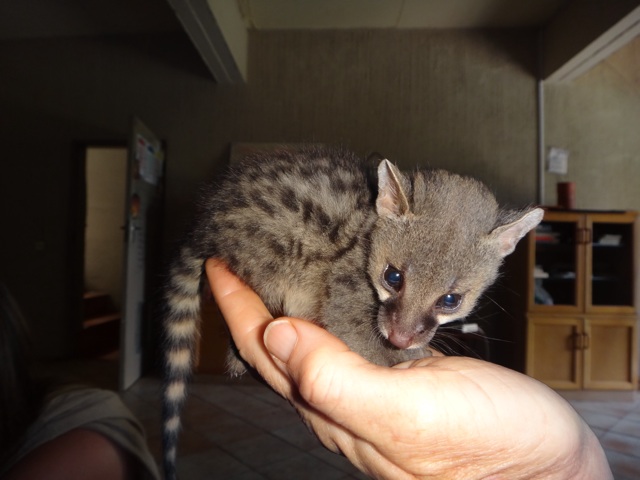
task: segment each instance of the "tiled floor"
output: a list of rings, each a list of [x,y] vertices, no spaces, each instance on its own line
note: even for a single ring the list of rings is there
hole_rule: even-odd
[[[598,437],[605,451],[616,480],[640,480],[640,396],[638,392],[619,395],[621,398],[605,401],[601,399],[579,400],[568,397],[571,404],[589,425]]]
[[[220,376],[197,376],[190,390],[190,395],[184,415],[184,428],[180,441],[179,472],[183,480],[215,479],[236,480],[342,479],[367,478],[353,467],[343,458],[325,450],[300,421],[295,412],[287,403],[260,383],[248,377],[233,381]],[[573,395],[566,395],[570,402],[592,428],[604,447],[616,480],[640,480],[640,394],[636,393],[600,395],[586,399]],[[160,459],[160,379],[151,375],[142,379],[120,396],[143,423],[147,431],[150,449],[156,458]],[[99,375],[90,375],[93,380],[100,378],[99,386],[114,388],[115,378],[104,365],[98,367]],[[67,366],[64,371],[74,370]]]
[[[367,478],[342,457],[327,451],[307,429],[289,404],[269,389],[248,376],[238,380],[230,380],[220,376],[197,376],[190,388],[190,393],[183,417],[184,426],[180,441],[178,471],[180,478],[186,480],[215,479],[236,480],[285,479],[334,480]],[[155,377],[142,378],[121,397],[142,422],[147,430],[151,450],[156,458],[160,458],[159,397],[160,382]]]

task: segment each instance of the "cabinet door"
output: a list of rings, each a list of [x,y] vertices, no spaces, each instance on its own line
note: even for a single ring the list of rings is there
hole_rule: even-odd
[[[582,387],[582,352],[580,348],[584,339],[582,324],[583,320],[579,317],[557,317],[541,315],[531,315],[528,319],[527,352],[527,366],[526,373],[553,388],[562,389],[578,389]]]
[[[637,322],[635,318],[605,317],[587,317],[584,329],[586,342],[581,345],[584,356],[584,388],[591,389],[625,389],[634,390],[637,386],[637,339],[636,334]]]
[[[635,214],[631,213],[613,215],[601,214],[588,215],[586,227],[590,237],[586,245],[586,311],[596,313],[634,313],[634,279],[634,228]]]
[[[571,213],[545,212],[543,221],[529,237],[530,253],[529,263],[531,276],[529,283],[529,304],[531,312],[564,313],[581,313],[584,308],[584,282],[585,218],[583,214]]]

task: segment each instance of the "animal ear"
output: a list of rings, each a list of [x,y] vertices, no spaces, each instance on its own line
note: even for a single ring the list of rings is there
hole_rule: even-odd
[[[496,243],[501,256],[505,257],[514,251],[518,241],[539,224],[543,217],[543,209],[536,208],[527,212],[515,221],[495,228],[489,235],[491,241]]]
[[[409,204],[401,182],[402,174],[392,163],[386,159],[381,161],[378,167],[378,194],[376,202],[376,207],[378,215],[382,217],[399,216],[403,215],[409,212]]]

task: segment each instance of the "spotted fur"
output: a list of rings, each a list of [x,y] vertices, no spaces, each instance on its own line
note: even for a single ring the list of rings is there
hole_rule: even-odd
[[[387,160],[381,162],[373,182],[366,165],[353,154],[342,150],[311,147],[296,153],[285,150],[249,158],[239,167],[232,169],[222,181],[210,185],[201,196],[198,218],[172,266],[165,295],[167,310],[165,319],[166,377],[164,396],[164,423],[165,475],[168,480],[175,478],[176,446],[188,378],[191,372],[200,311],[199,293],[205,260],[213,256],[221,259],[259,294],[273,315],[297,316],[317,323],[343,339],[355,351],[381,366],[429,355],[428,345],[438,325],[467,315],[484,289],[494,280],[503,257],[512,251],[517,241],[541,220],[540,209],[528,209],[517,212],[500,210],[492,194],[481,182],[440,170],[403,174]],[[228,357],[229,372],[235,375],[244,372],[244,365],[232,352]]]

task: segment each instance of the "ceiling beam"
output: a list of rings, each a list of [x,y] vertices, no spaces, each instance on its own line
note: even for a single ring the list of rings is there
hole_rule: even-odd
[[[570,82],[590,69],[640,34],[640,0],[572,0],[554,18],[543,33],[541,78],[548,82],[563,83]]]
[[[167,0],[200,54],[216,82],[222,84],[245,83],[246,77],[247,33],[236,2],[213,0]]]

